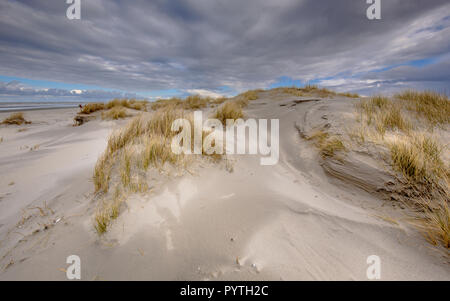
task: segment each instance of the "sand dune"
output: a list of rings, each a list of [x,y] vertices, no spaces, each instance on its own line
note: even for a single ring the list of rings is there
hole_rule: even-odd
[[[280,122],[280,160],[276,166],[260,166],[258,156],[238,155],[228,158],[233,166],[232,172],[224,164],[200,163],[182,177],[157,176],[149,193],[131,195],[126,202],[127,207],[104,236],[99,237],[93,226],[93,216],[97,200],[93,192],[92,173],[96,160],[106,147],[107,138],[113,129],[123,125],[126,121],[102,121],[98,118],[79,127],[71,126],[76,109],[36,111],[25,114],[33,123],[24,127],[29,129],[18,133],[18,127],[0,127],[0,135],[4,140],[0,146],[0,280],[65,280],[66,257],[73,254],[80,256],[83,280],[366,280],[367,256],[377,255],[381,258],[382,280],[450,280],[450,269],[444,258],[429,245],[419,233],[404,220],[402,212],[386,204],[379,193],[390,179],[367,158],[354,158],[353,163],[357,168],[334,161],[322,162],[315,148],[301,136],[320,122],[328,123],[333,117],[339,124],[351,111],[354,100],[337,96],[332,99],[283,96],[262,93],[259,99],[251,102],[246,110],[247,117],[257,118],[278,118]],[[340,119],[334,117],[339,112]]]

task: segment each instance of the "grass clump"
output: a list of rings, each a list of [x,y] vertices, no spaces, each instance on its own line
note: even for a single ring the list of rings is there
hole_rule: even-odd
[[[304,93],[300,88],[292,87],[283,87],[280,89],[282,93],[287,94],[293,95],[296,96],[301,97],[305,95],[305,91]]]
[[[213,118],[220,120],[222,124],[226,124],[226,120],[229,119],[235,120],[238,119],[243,118],[244,116],[241,104],[235,101],[230,101],[232,102],[226,102],[218,108],[215,112],[213,116]]]
[[[342,96],[350,98],[359,98],[360,96],[360,95],[356,93],[345,92],[343,93],[338,93],[339,96]]]
[[[342,140],[337,136],[330,136],[330,134],[321,130],[319,130],[314,132],[309,136],[308,140],[313,140],[320,151],[321,156],[325,158],[326,157],[334,157],[338,152],[346,150],[345,146]]]
[[[110,174],[112,166],[112,162],[111,162],[109,153],[105,152],[100,157],[97,161],[96,166],[95,164],[93,179],[94,181],[95,191],[101,191],[105,193],[108,191],[109,186]]]
[[[208,104],[213,103],[213,98],[207,97],[203,97],[199,95],[191,95],[183,99],[175,97],[168,99],[161,99],[152,103],[151,106],[152,110],[166,109],[168,108],[177,109],[192,110],[196,110],[204,108],[208,106]]]
[[[105,112],[102,112],[102,119],[115,120],[126,118],[128,116],[125,108],[121,106],[115,106]]]
[[[218,105],[223,103],[229,99],[226,97],[219,97],[217,98],[212,98],[210,99],[210,103],[214,105]]]
[[[157,161],[163,164],[166,162],[173,163],[177,163],[176,157],[172,152],[170,144],[171,138],[177,134],[171,130],[173,121],[180,118],[191,119],[191,117],[181,110],[161,109],[152,114],[140,115],[134,118],[123,128],[115,132],[109,137],[107,147],[105,152],[98,160],[94,170],[94,182],[96,191],[108,192],[111,170],[118,157],[119,159],[119,169],[123,186],[128,188],[131,181],[133,169],[143,166],[145,170],[151,165],[156,166]]]
[[[169,99],[160,99],[156,101],[151,104],[151,109],[156,111],[157,110],[165,108],[176,108],[181,106],[183,100],[179,98],[175,97],[173,97]]]
[[[184,109],[193,110],[204,108],[208,105],[211,99],[212,98],[206,97],[202,97],[199,95],[193,95],[186,97],[186,98],[182,104]]]
[[[8,117],[4,119],[1,123],[1,124],[12,125],[19,125],[32,123],[25,119],[24,114],[21,112],[16,112],[18,113],[13,113]]]
[[[237,96],[237,98],[241,98],[247,101],[256,100],[259,98],[259,93],[264,91],[265,90],[258,89],[256,90],[250,90],[242,93]]]
[[[439,179],[446,176],[446,169],[445,165],[441,159],[441,155],[443,148],[432,137],[422,134],[418,134],[418,135],[404,139],[399,139],[390,143],[390,150],[393,167],[404,175],[408,179],[414,182],[421,183],[437,183]]]
[[[431,125],[446,124],[450,122],[450,101],[446,95],[430,91],[419,92],[417,91],[409,90],[395,95],[395,97],[399,99],[404,101],[406,106],[408,110],[414,111],[421,116],[425,117],[425,118]]]
[[[111,109],[116,107],[120,107],[141,111],[146,111],[148,101],[144,100],[128,99],[114,99],[105,104],[105,109]]]
[[[144,149],[142,159],[142,167],[146,170],[151,166],[157,166],[161,167],[167,162],[176,165],[180,157],[174,154],[169,148],[169,144],[165,137],[159,136],[155,136],[153,137],[145,137],[142,142]]]
[[[419,206],[423,210],[415,224],[422,232],[431,244],[436,246],[441,245],[446,249],[450,249],[450,213],[448,199],[442,197],[436,200],[421,200]]]
[[[109,226],[112,220],[118,219],[121,209],[122,205],[124,201],[119,187],[116,187],[116,189],[111,200],[107,201],[103,201],[97,211],[94,217],[94,227],[96,231],[99,235],[106,233]]]
[[[398,130],[406,132],[410,130],[412,126],[408,119],[406,119],[402,113],[402,108],[400,104],[392,101],[388,98],[383,96],[374,96],[367,100],[363,100],[355,105],[360,112],[360,119],[366,121],[367,125],[374,125],[378,133],[384,136],[387,130]]]
[[[105,104],[103,103],[88,103],[83,106],[80,111],[81,114],[90,114],[97,111],[104,110],[105,106]]]

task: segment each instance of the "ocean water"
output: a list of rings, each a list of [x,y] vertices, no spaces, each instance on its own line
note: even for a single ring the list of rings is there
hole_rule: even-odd
[[[31,110],[50,109],[69,108],[73,108],[77,107],[81,103],[63,102],[0,102],[0,112],[21,111]]]

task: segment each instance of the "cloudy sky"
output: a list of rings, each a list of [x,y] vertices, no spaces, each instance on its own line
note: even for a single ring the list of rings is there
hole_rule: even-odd
[[[378,93],[389,93],[406,88],[431,89],[450,94],[450,0],[381,0],[381,20],[368,20],[366,16],[366,0],[139,0],[81,0],[81,20],[69,20],[66,16],[67,0],[0,0],[0,101],[55,100],[82,101],[106,100],[115,97],[136,97],[155,98],[199,93],[209,95],[233,95],[247,89],[298,85],[312,83],[342,91],[352,91],[367,95]]]

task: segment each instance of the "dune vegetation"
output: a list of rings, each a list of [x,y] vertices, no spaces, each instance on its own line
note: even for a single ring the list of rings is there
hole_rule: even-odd
[[[98,111],[109,110],[115,108],[126,108],[141,111],[147,111],[147,105],[148,101],[144,100],[126,99],[114,99],[106,103],[90,103],[86,104],[81,108],[80,113],[83,114],[90,114]]]
[[[273,93],[277,93],[281,92],[281,93],[293,95],[299,97],[303,97],[316,96],[324,98],[335,96],[341,96],[351,98],[359,98],[360,96],[356,93],[351,93],[347,92],[343,93],[339,93],[326,88],[322,88],[316,85],[307,84],[303,87],[280,87],[269,90],[273,92]]]
[[[122,119],[127,117],[128,115],[125,108],[121,106],[115,106],[108,110],[109,111],[102,112],[102,119],[113,120]]]
[[[223,97],[217,98],[205,97],[198,95],[190,95],[184,99],[176,97],[174,97],[167,99],[160,99],[152,103],[151,106],[152,110],[157,110],[163,108],[172,108],[188,110],[196,110],[205,108],[209,105],[214,104],[219,104],[224,102],[228,99]]]
[[[411,90],[396,94],[392,97],[376,96],[361,101],[356,104],[358,127],[354,135],[360,144],[370,144],[387,149],[386,161],[399,176],[408,189],[415,191],[413,197],[408,193],[407,203],[416,213],[416,223],[430,241],[434,243],[440,242],[448,249],[450,217],[448,207],[450,199],[449,188],[450,166],[443,158],[443,154],[448,151],[448,147],[435,132],[442,128],[447,129],[450,121],[450,102],[447,96],[434,92],[427,91],[421,92]]]
[[[322,130],[317,130],[311,134],[308,138],[308,140],[312,140],[318,148],[322,157],[336,157],[337,153],[346,150],[345,146],[341,138],[335,135],[330,135],[329,133]]]
[[[104,110],[105,106],[105,104],[103,103],[88,103],[83,106],[80,111],[81,114],[89,114],[93,113],[97,111]]]
[[[244,115],[242,109],[242,102],[236,101],[228,101],[230,102],[226,102],[216,109],[212,117],[219,120],[225,125],[227,119],[232,119],[234,120],[239,119],[244,117]]]
[[[149,184],[147,173],[151,171],[162,172],[169,169],[185,170],[193,160],[182,154],[176,154],[172,152],[171,146],[172,138],[179,133],[172,130],[172,123],[177,119],[183,118],[189,121],[191,125],[191,142],[194,138],[194,126],[192,110],[201,108],[213,101],[209,98],[205,98],[197,96],[191,96],[184,100],[176,99],[164,100],[153,103],[151,108],[157,108],[154,112],[142,113],[131,119],[127,125],[116,131],[109,137],[106,150],[99,158],[94,169],[93,179],[96,193],[102,197],[94,219],[95,227],[99,234],[105,233],[111,221],[117,217],[126,195],[134,193],[143,193],[148,190]],[[213,116],[221,120],[243,118],[242,103],[239,98],[231,100],[223,98],[216,104],[221,104],[213,111]],[[202,154],[206,159],[215,162],[221,159],[223,155],[213,154],[208,154],[203,150]],[[203,131],[203,140],[209,133]],[[110,192],[112,186],[114,193]]]
[[[10,125],[15,125],[30,124],[31,122],[26,120],[23,113],[21,112],[16,112],[18,113],[13,113],[2,121],[1,124]]]

